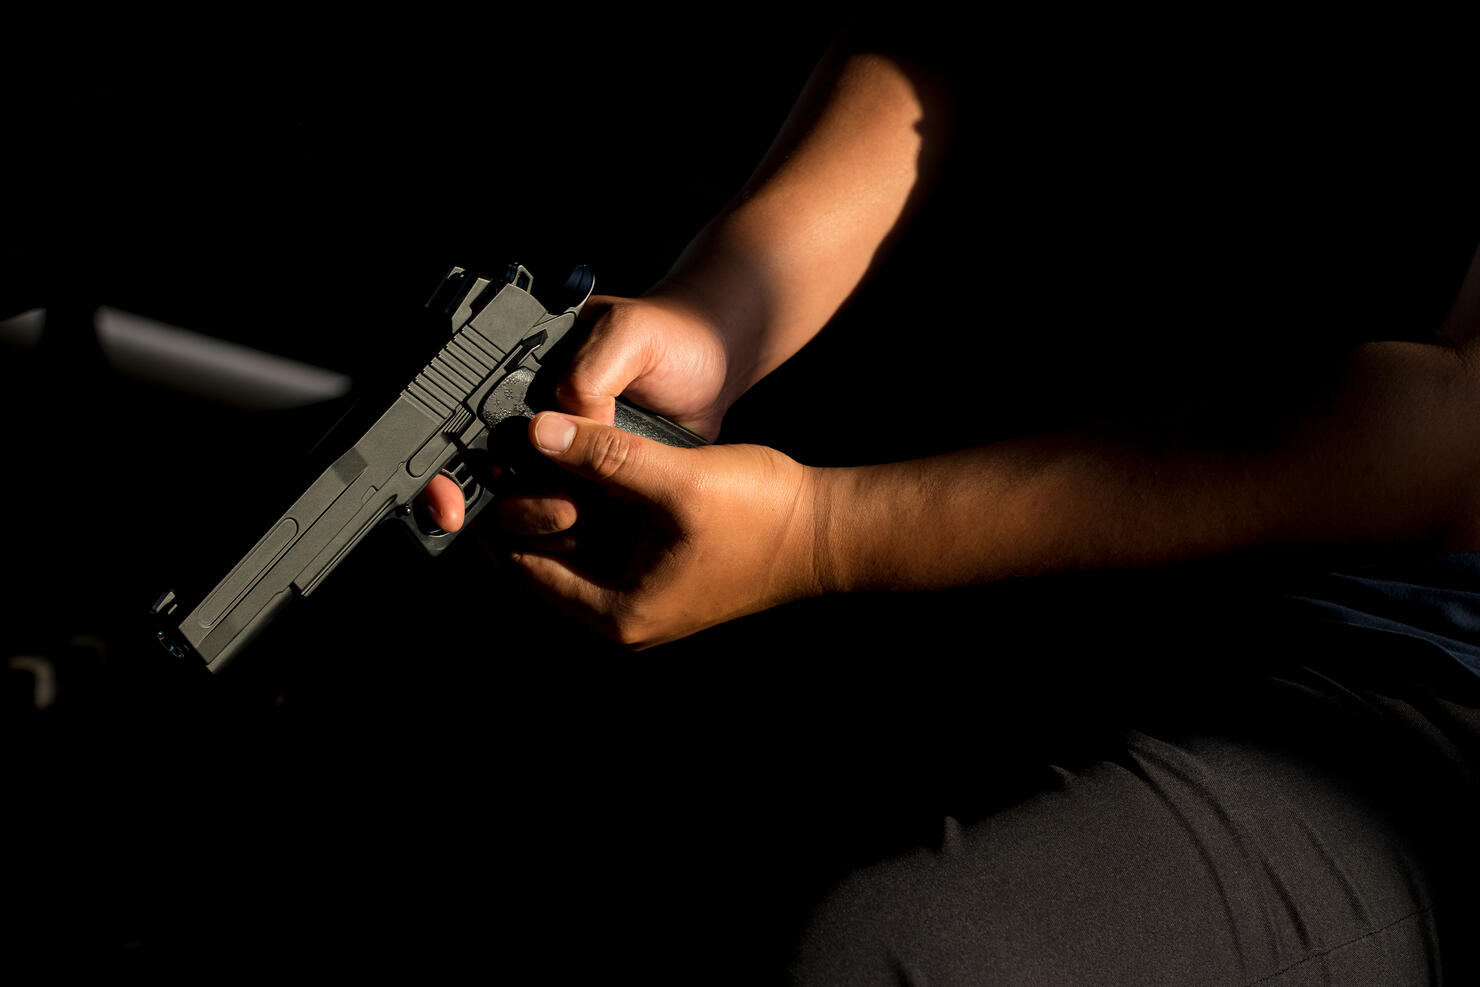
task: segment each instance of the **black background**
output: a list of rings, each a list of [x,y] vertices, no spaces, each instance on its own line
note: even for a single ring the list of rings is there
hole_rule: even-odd
[[[623,653],[504,584],[470,543],[431,564],[392,532],[371,539],[326,590],[270,631],[231,675],[214,680],[181,667],[154,645],[146,610],[164,588],[210,585],[281,509],[313,446],[346,403],[276,411],[239,410],[115,374],[92,335],[94,307],[111,306],[351,375],[358,395],[420,363],[435,341],[418,310],[449,264],[497,271],[515,260],[557,285],[574,263],[590,264],[603,291],[634,294],[651,284],[757,164],[837,25],[751,14],[719,27],[614,16],[452,12],[381,24],[288,16],[190,28],[171,21],[19,28],[28,49],[9,62],[5,314],[43,307],[48,317],[40,348],[4,353],[7,555],[12,569],[0,637],[9,656],[41,656],[56,673],[56,702],[33,709],[33,676],[18,665],[5,673],[6,945],[11,956],[58,968],[81,962],[210,972],[300,957],[359,968],[476,969],[519,979],[583,979],[592,970],[721,956],[736,977],[777,967],[802,906],[784,860],[760,847],[810,840],[766,778],[816,696],[784,687],[816,637],[778,651],[783,629],[701,640],[642,657]],[[765,407],[749,427],[762,436],[780,416]]]
[[[42,348],[3,354],[7,595],[0,640],[9,655],[47,655],[61,687],[53,707],[29,709],[30,677],[7,671],[4,817],[11,941],[43,963],[201,964],[224,970],[308,949],[318,962],[434,968],[471,960],[493,976],[566,980],[625,966],[710,983],[780,968],[790,933],[836,870],[1005,797],[1023,780],[1014,744],[1036,751],[1064,725],[1013,691],[1080,664],[1071,626],[1034,624],[1045,597],[1015,588],[918,600],[821,601],[766,614],[639,656],[620,652],[505,585],[469,543],[434,563],[390,537],[375,539],[218,681],[177,668],[150,640],[146,609],[163,588],[215,578],[265,524],[340,404],[275,412],[238,411],[112,374],[90,339],[91,310],[105,304],[347,373],[361,386],[399,373],[431,344],[416,312],[447,266],[528,265],[541,285],[586,262],[605,292],[635,294],[650,285],[756,164],[837,25],[756,8],[705,21],[450,10],[387,23],[257,13],[207,26],[165,22],[19,29],[27,52],[7,63],[5,310],[48,309]],[[1246,48],[1193,34],[1173,61],[1131,59],[1089,27],[1070,39],[1049,28],[1028,47],[957,39],[943,58],[976,106],[937,205],[835,326],[734,409],[724,439],[766,441],[812,464],[880,460],[1062,421],[1129,399],[1141,410],[1206,388],[1258,405],[1241,371],[1357,336],[1421,334],[1445,308],[1475,232],[1453,197],[1465,160],[1441,111],[1417,117],[1386,91],[1393,68],[1342,48],[1343,85],[1302,86],[1306,103],[1270,97],[1318,75],[1297,44],[1251,68]],[[1117,583],[1120,622],[1137,625],[1149,597]],[[936,785],[965,766],[984,782],[965,798]]]

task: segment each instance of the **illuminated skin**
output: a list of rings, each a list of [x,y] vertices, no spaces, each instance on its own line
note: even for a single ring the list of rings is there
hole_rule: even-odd
[[[816,335],[863,279],[888,237],[907,217],[910,196],[938,163],[923,137],[927,115],[936,129],[948,109],[940,90],[928,79],[878,55],[829,53],[755,175],[730,208],[701,232],[661,283],[639,299],[593,296],[585,310],[593,325],[557,393],[561,408],[609,425],[618,393],[712,439],[732,401]],[[506,529],[526,533],[563,531],[575,521],[575,506],[566,498],[505,498],[498,509]],[[462,499],[453,482],[438,477],[421,498],[447,531],[461,528]]]
[[[930,165],[920,126],[945,111],[930,87],[887,58],[856,55],[817,79],[793,120],[747,194],[702,232],[665,280],[643,299],[593,299],[598,317],[557,397],[568,414],[542,413],[531,424],[531,442],[552,461],[635,507],[655,536],[603,577],[582,558],[575,500],[569,497],[508,497],[499,504],[499,524],[513,536],[547,536],[508,549],[506,556],[539,594],[629,647],[647,647],[779,603],[817,594],[872,589],[933,589],[1065,569],[1158,565],[1257,548],[1416,546],[1447,551],[1480,550],[1480,267],[1473,267],[1441,336],[1449,345],[1373,342],[1353,351],[1330,383],[1256,446],[1189,421],[1158,435],[1101,428],[1024,438],[904,463],[844,469],[807,468],[775,450],[749,445],[677,450],[611,428],[612,398],[621,393],[712,438],[732,400],[808,341],[860,282],[888,235],[906,216],[909,195]],[[461,523],[461,496],[453,484],[437,482],[424,495],[450,531]]]

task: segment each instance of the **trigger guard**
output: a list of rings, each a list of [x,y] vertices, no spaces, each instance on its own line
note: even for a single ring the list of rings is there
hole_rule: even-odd
[[[460,533],[466,530],[483,510],[491,504],[494,498],[486,480],[480,477],[480,472],[486,472],[489,467],[486,451],[480,442],[455,457],[436,473],[453,481],[462,493],[464,500],[463,523],[457,532],[449,532],[441,528],[431,517],[419,497],[396,512],[395,517],[405,525],[408,532],[428,554],[435,557],[447,549]]]

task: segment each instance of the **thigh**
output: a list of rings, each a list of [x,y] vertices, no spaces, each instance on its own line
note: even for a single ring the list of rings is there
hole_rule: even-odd
[[[799,984],[1197,984],[1431,983],[1453,974],[1464,959],[1445,930],[1466,919],[1453,913],[1467,890],[1469,793],[1444,764],[1412,741],[1406,701],[1362,695],[1304,672],[1224,695],[1143,730],[1128,732],[1114,754],[1059,773],[1059,784],[1008,809],[975,820],[944,819],[939,842],[853,874],[818,908],[793,973]]]

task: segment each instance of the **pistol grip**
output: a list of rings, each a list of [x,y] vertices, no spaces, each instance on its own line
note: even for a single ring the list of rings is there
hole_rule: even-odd
[[[489,486],[495,466],[506,476],[520,479],[523,489],[570,487],[572,479],[534,450],[528,439],[528,424],[537,411],[554,405],[542,377],[526,366],[510,371],[487,395],[478,414],[485,427],[465,451],[454,457],[440,472],[454,480],[464,492],[465,504],[463,530],[496,499]],[[618,428],[673,446],[687,448],[707,444],[698,434],[619,398],[616,403],[615,423]],[[418,503],[397,515],[428,554],[438,555],[450,545],[458,533],[445,532]]]

